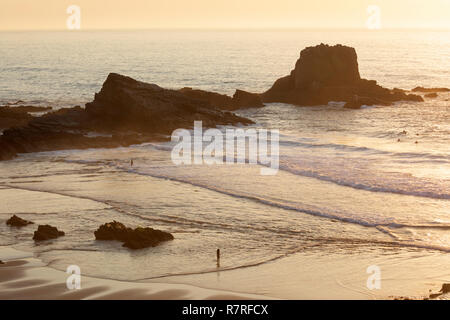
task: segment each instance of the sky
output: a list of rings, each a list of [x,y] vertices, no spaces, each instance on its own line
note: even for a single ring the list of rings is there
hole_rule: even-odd
[[[66,11],[70,5],[77,5],[80,9],[80,29],[235,29],[328,29],[365,28],[369,15],[366,8],[370,5],[377,5],[380,9],[381,28],[386,29],[397,28],[430,29],[450,29],[450,0],[283,0],[125,0],[0,0],[0,30],[66,30],[69,15]]]

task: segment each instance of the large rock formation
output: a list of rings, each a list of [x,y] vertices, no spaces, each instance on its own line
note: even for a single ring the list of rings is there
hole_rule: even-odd
[[[96,94],[93,102],[86,104],[86,111],[90,118],[97,119],[108,132],[112,130],[145,132],[167,134],[178,128],[188,128],[193,126],[194,120],[203,121],[203,127],[214,127],[219,124],[233,124],[242,123],[248,125],[251,121],[230,113],[226,113],[219,110],[216,105],[207,101],[193,98],[179,91],[164,89],[156,85],[137,81],[128,77],[112,73],[107,78],[100,92]]]
[[[252,121],[229,112],[223,112],[212,102],[206,100],[194,98],[179,91],[164,89],[154,84],[144,83],[122,75],[111,73],[107,78],[100,92],[96,94],[93,102],[87,104],[85,109],[78,107],[64,109],[50,113],[38,118],[29,119],[27,126],[5,130],[0,138],[0,160],[11,159],[18,153],[59,150],[64,149],[79,149],[101,147],[117,147],[157,140],[165,140],[176,128],[191,128],[195,121],[202,120],[204,127],[215,127],[219,125],[252,124]],[[91,136],[92,132],[104,134],[103,136]]]
[[[123,242],[123,246],[132,249],[138,249],[156,246],[162,242],[175,239],[170,233],[150,228],[144,228],[140,227],[133,229],[130,228],[117,221],[114,221],[100,226],[94,233],[97,240],[115,240]]]
[[[388,105],[393,102],[402,100],[413,101],[423,101],[422,97],[411,94],[407,94],[401,90],[390,90],[377,85],[375,80],[362,79],[359,74],[356,50],[350,47],[339,45],[331,46],[322,44],[314,47],[309,47],[301,51],[300,57],[296,63],[295,68],[289,75],[277,80],[270,89],[261,95],[264,102],[280,102],[298,105],[319,105],[326,104],[331,101],[345,101],[350,104],[346,107],[355,108],[367,103]]]

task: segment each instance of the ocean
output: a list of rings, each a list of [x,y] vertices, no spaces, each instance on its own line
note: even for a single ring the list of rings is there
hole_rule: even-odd
[[[404,254],[432,257],[439,263],[428,267],[441,270],[436,277],[448,276],[445,267],[450,246],[450,93],[439,93],[438,97],[421,103],[400,102],[388,107],[365,107],[359,110],[344,109],[339,101],[316,107],[299,107],[274,102],[259,109],[237,110],[238,114],[254,120],[256,128],[276,129],[280,131],[280,168],[275,176],[262,176],[258,165],[174,165],[170,157],[171,143],[151,143],[115,149],[72,150],[21,155],[15,160],[0,162],[0,218],[4,221],[14,213],[40,224],[49,223],[66,232],[65,237],[38,245],[31,240],[33,229],[12,230],[0,223],[0,245],[32,252],[50,266],[63,271],[69,265],[79,265],[85,274],[98,277],[134,281],[169,280],[172,276],[223,273],[275,264],[298,254],[319,259],[332,256],[338,261],[367,255],[395,263]],[[303,48],[323,43],[354,46],[357,52],[361,76],[390,88],[450,87],[450,32],[388,31],[115,31],[83,31],[79,32],[0,32],[0,104],[23,100],[22,104],[43,105],[58,108],[84,104],[91,101],[110,71],[169,88],[190,87],[230,94],[237,88],[257,93],[267,90],[275,80],[290,73]],[[93,233],[99,225],[113,220],[120,221],[130,226],[149,226],[172,232],[176,239],[156,247],[132,252],[118,244],[95,241]],[[255,283],[246,284],[245,291],[290,298],[297,297],[295,291],[261,288]],[[243,290],[238,284],[218,284],[217,280],[203,280],[203,286]],[[289,287],[289,283],[264,274],[260,279]],[[221,267],[217,269],[215,257],[217,247],[222,251]],[[369,263],[368,258],[361,265],[362,278]],[[177,279],[192,284],[192,278]],[[347,271],[346,282],[353,281]],[[333,280],[340,276],[330,271]],[[132,157],[135,166],[128,166]]]

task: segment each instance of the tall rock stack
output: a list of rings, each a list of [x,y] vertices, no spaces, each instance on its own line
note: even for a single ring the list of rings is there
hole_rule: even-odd
[[[387,105],[393,102],[402,100],[413,101],[424,101],[420,96],[405,93],[399,90],[390,90],[377,85],[376,80],[367,80],[360,77],[356,52],[354,48],[341,45],[332,46],[321,44],[314,47],[308,47],[301,51],[300,56],[295,65],[295,69],[288,76],[278,79],[270,89],[261,95],[264,102],[280,102],[298,105],[317,105],[326,104],[330,101],[345,101],[355,106],[361,103],[380,104]]]

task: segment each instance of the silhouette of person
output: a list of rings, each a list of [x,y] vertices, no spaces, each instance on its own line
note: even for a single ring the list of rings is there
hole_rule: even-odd
[[[220,267],[220,249],[217,249],[216,256],[217,254],[217,267]]]

